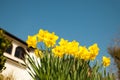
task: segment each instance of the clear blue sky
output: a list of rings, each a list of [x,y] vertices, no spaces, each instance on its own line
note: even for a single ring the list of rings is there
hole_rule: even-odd
[[[107,52],[107,48],[111,43],[112,41],[120,31],[120,0],[0,0],[0,27],[4,29],[21,39],[25,41],[26,40],[28,35],[32,35],[38,32],[39,29],[45,29],[51,32],[54,31],[57,35],[66,39],[70,40],[70,41],[75,39],[76,40],[82,45],[90,46],[91,45],[94,43],[98,43],[98,44],[100,48],[100,52],[98,58],[99,59],[101,59],[101,56],[104,55],[108,55]]]

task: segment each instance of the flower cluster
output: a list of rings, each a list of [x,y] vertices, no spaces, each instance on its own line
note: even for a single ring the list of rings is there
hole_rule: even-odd
[[[59,43],[59,45],[52,49],[52,50],[55,55],[55,56],[62,57],[64,55],[70,55],[76,57],[74,58],[78,58],[86,60],[94,60],[98,54],[99,52],[99,48],[97,44],[96,43],[90,46],[88,49],[84,46],[80,46],[79,44],[80,43],[74,40],[71,42],[70,42],[67,40],[65,40],[62,38]]]
[[[47,47],[53,47],[56,43],[56,41],[58,38],[57,34],[56,36],[54,32],[51,33],[46,30],[44,30],[40,29],[38,35],[37,33],[39,43],[40,42],[44,42]]]
[[[54,32],[51,33],[46,30],[40,29],[38,33],[38,34],[32,36],[28,36],[28,40],[26,41],[28,45],[28,47],[38,48],[37,47],[37,43],[40,42],[44,42],[47,47],[53,47],[56,43],[56,41],[58,38],[57,34],[56,36]]]
[[[35,52],[36,56],[43,56],[41,55],[42,53],[42,52],[38,50],[37,48],[37,44],[40,42],[43,42],[47,48],[52,48],[52,53],[53,53],[55,57],[59,57],[61,58],[65,55],[69,55],[79,59],[82,59],[86,61],[91,60],[95,60],[95,59],[98,54],[100,49],[99,48],[97,44],[98,43],[96,43],[92,45],[87,48],[86,46],[82,46],[78,44],[80,43],[75,40],[71,41],[71,42],[67,40],[66,40],[63,38],[62,37],[58,43],[57,45],[56,42],[57,41],[59,37],[57,35],[56,36],[54,32],[51,33],[46,30],[40,29],[38,33],[32,36],[28,36],[28,40],[26,41],[28,45],[28,47],[32,47],[37,49],[37,51],[36,49]],[[110,63],[110,58],[109,60],[105,57],[103,57],[103,64],[104,66],[108,66]]]
[[[32,78],[34,80],[115,80],[115,78],[113,74],[109,73],[106,72],[106,68],[104,68],[105,67],[109,66],[110,64],[110,58],[103,56],[102,62],[103,63],[99,65],[96,61],[95,65],[91,66],[90,63],[91,60],[94,61],[99,53],[99,49],[100,50],[97,43],[95,43],[87,47],[85,46],[80,45],[80,43],[75,40],[70,41],[63,39],[65,38],[60,38],[59,41],[57,41],[59,37],[53,32],[50,32],[46,30],[40,29],[37,34],[36,34],[32,36],[28,36],[27,42],[28,46],[29,47],[33,47],[35,55],[26,54],[26,58],[25,63],[28,68],[28,72]],[[103,68],[105,69],[103,71]],[[101,66],[105,66],[103,67]]]

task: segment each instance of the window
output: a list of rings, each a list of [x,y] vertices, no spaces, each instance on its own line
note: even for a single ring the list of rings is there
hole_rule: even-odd
[[[15,55],[15,57],[22,59],[24,59],[24,56],[25,52],[24,48],[23,48],[19,46],[16,48]]]
[[[13,45],[12,47],[12,45],[8,47],[5,52],[9,54],[13,53],[12,52]]]

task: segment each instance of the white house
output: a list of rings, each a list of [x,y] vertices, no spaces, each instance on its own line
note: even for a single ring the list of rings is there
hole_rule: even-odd
[[[22,40],[18,38],[6,31],[2,29],[5,33],[5,35],[4,33],[5,37],[12,41],[12,46],[11,46],[4,52],[4,56],[8,57],[7,58],[7,60],[5,64],[6,69],[1,73],[4,75],[8,75],[9,73],[13,73],[13,75],[15,78],[15,80],[31,80],[30,77],[31,76],[27,73],[26,68],[24,64],[24,60],[23,62],[24,58],[24,54],[26,54],[27,46],[27,44]]]

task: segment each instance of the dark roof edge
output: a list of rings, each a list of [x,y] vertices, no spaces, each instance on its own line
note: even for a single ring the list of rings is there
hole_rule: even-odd
[[[18,38],[12,34],[8,32],[2,28],[0,28],[0,30],[3,30],[6,35],[10,36],[15,39],[26,45],[27,45],[27,43],[19,38]]]

